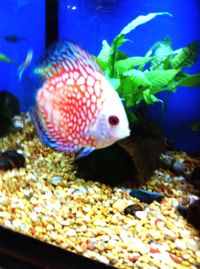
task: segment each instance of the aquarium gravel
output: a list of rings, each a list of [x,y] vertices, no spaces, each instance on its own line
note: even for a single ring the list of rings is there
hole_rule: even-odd
[[[1,151],[10,150],[15,150],[19,153],[23,154],[26,160],[26,166],[22,168],[16,168],[6,171],[0,170],[0,225],[68,250],[119,268],[144,268],[153,269],[188,268],[192,269],[199,268],[200,260],[200,242],[198,233],[177,211],[177,206],[180,199],[196,194],[194,188],[186,182],[185,178],[163,169],[156,170],[151,179],[140,188],[161,193],[166,196],[161,203],[154,202],[149,205],[143,203],[129,195],[124,188],[117,187],[112,188],[96,181],[86,181],[75,176],[75,169],[67,155],[56,152],[42,144],[36,135],[32,124],[24,115],[22,121],[24,128],[0,140]],[[192,158],[184,153],[173,152],[172,155],[177,159],[185,163],[188,174],[199,160]],[[133,215],[124,215],[125,207],[136,204],[135,208],[142,208]]]

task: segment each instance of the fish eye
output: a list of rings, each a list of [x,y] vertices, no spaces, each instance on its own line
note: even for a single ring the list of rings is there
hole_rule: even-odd
[[[119,118],[118,117],[113,115],[114,116],[110,116],[108,120],[110,124],[110,125],[114,126],[118,125],[119,121]]]

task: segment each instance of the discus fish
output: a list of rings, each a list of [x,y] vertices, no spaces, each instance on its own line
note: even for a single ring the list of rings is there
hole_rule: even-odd
[[[49,49],[44,57],[39,64],[33,71],[33,74],[39,75],[42,83],[36,94],[36,104],[30,113],[34,123],[37,132],[42,142],[46,145],[51,147],[55,150],[71,154],[75,154],[77,158],[85,156],[92,152],[94,149],[98,149],[106,147],[123,138],[129,136],[130,133],[127,116],[120,98],[115,90],[104,76],[100,68],[89,53],[74,42],[64,40],[56,43]]]

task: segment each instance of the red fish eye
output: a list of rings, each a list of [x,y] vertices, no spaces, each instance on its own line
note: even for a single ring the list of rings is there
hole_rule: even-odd
[[[109,120],[109,123],[113,126],[117,125],[119,122],[119,118],[116,116],[110,116],[108,120]]]

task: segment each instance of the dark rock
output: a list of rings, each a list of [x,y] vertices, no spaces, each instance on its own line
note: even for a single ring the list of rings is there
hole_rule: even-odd
[[[177,175],[183,175],[186,170],[186,167],[184,163],[180,161],[175,159],[174,157],[169,155],[170,154],[164,153],[166,154],[161,154],[160,158],[161,164],[161,165],[163,168],[167,168],[171,171]]]
[[[160,202],[164,197],[164,195],[159,193],[143,190],[131,190],[129,194],[134,197],[138,199],[142,202],[149,204],[153,202],[153,201],[157,201]]]
[[[77,169],[76,176],[83,178],[87,180],[92,180],[94,179],[107,184],[114,186],[120,184],[124,180],[126,181],[133,177],[134,173],[134,165],[131,159],[128,154],[120,148],[118,144],[115,144],[111,146],[100,150],[96,150],[89,155],[84,158],[79,159],[75,161],[76,171]]]
[[[15,151],[6,151],[2,153],[1,152],[0,159],[0,169],[3,170],[8,170],[13,168],[17,168],[24,167],[25,165],[25,159],[23,155],[18,153]]]
[[[159,128],[155,124],[148,120],[142,120],[136,125],[132,126],[132,133],[130,137],[121,140],[109,147],[102,149],[96,150],[88,156],[75,161],[75,164],[77,172],[76,176],[83,176],[87,180],[91,178],[114,186],[122,184],[128,181],[132,183],[132,186],[140,186],[145,181],[149,179],[155,169],[160,168],[160,155],[164,148],[164,141],[163,136]]]
[[[200,199],[194,200],[191,199],[189,203],[189,204],[185,205],[181,202],[179,203],[178,208],[179,213],[185,218],[186,218],[188,222],[194,226],[195,228],[200,230]]]
[[[200,167],[195,167],[188,179],[188,182],[193,185],[199,189],[200,189]]]
[[[19,101],[18,100],[14,95],[7,91],[1,91],[0,94],[0,137],[2,137],[6,135],[12,128],[12,118],[16,115],[20,113],[19,105]]]
[[[137,204],[133,204],[128,206],[124,209],[124,214],[127,215],[129,214],[135,216],[135,212],[139,211],[143,211],[144,209],[141,205]]]
[[[4,156],[0,156],[0,170],[7,170],[12,169],[12,164],[9,159]]]

